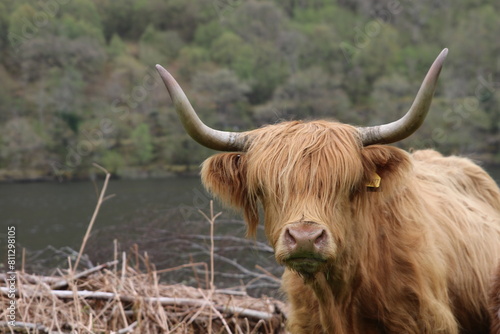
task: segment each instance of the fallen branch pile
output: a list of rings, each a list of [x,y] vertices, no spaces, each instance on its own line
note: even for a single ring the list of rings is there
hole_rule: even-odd
[[[3,312],[0,317],[0,332],[13,333],[23,332],[30,333],[221,333],[276,333],[283,332],[284,315],[282,302],[268,298],[251,298],[241,291],[194,288],[182,285],[167,285],[159,283],[156,271],[140,272],[128,265],[126,259],[120,270],[114,269],[116,262],[107,263],[78,274],[65,277],[40,277],[17,272],[16,313],[16,323],[14,327],[7,325],[7,309],[9,301],[7,288],[0,287],[0,308]]]

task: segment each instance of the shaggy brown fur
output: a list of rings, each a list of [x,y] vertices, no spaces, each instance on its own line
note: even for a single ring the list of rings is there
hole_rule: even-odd
[[[499,265],[496,274],[494,278],[494,282],[490,291],[490,309],[491,317],[492,321],[490,334],[500,334],[500,267]]]
[[[283,278],[283,287],[291,306],[288,328],[293,333],[336,333],[340,334],[373,333],[489,333],[488,293],[491,277],[500,258],[500,192],[496,184],[482,169],[465,158],[453,157],[444,158],[439,153],[429,150],[410,154],[395,147],[376,145],[362,148],[357,130],[351,126],[330,122],[316,121],[307,123],[287,122],[250,131],[250,143],[245,153],[222,153],[207,159],[202,168],[202,179],[206,187],[224,202],[242,210],[248,223],[250,235],[254,233],[259,220],[258,205],[260,201],[264,211],[266,234],[276,253],[276,260],[281,263],[287,252],[279,239],[287,225],[299,221],[312,221],[325,227],[331,240],[327,264],[322,270],[309,277],[286,268]],[[367,192],[366,185],[375,171],[382,177],[382,184],[379,192]]]

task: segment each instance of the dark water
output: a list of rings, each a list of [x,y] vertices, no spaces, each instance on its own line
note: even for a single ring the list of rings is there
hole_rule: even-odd
[[[57,248],[67,246],[78,249],[93,213],[98,197],[96,186],[102,187],[104,181],[83,181],[67,183],[24,183],[0,184],[0,236],[6,232],[7,226],[14,225],[17,231],[16,240],[18,244],[32,250],[42,249],[49,244]],[[197,177],[190,178],[174,178],[142,180],[110,180],[106,195],[115,195],[103,203],[94,226],[94,231],[113,225],[119,225],[146,212],[149,216],[160,215],[171,209],[181,207],[194,207],[204,210],[208,209],[210,197],[205,193]]]
[[[489,168],[487,167],[485,168],[490,175],[496,182],[496,183],[500,185],[500,167],[491,167]]]

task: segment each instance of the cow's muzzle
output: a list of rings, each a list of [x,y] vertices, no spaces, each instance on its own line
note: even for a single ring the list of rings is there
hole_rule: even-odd
[[[329,250],[331,249],[330,238],[326,229],[318,223],[310,222],[297,222],[286,226],[280,238],[280,245],[277,253],[280,254],[279,262],[296,271],[307,273],[314,273],[318,271],[323,267],[327,260]]]

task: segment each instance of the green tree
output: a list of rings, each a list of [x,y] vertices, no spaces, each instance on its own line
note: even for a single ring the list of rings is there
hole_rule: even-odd
[[[249,86],[238,79],[234,72],[226,69],[222,69],[214,72],[202,72],[195,75],[193,79],[193,87],[199,94],[196,100],[198,105],[200,106],[199,110],[213,122],[215,127],[225,129],[244,129],[248,126],[249,120],[249,116],[248,101],[245,95],[250,91]]]
[[[0,89],[0,106],[5,111],[0,113],[0,126],[9,120],[13,116],[6,111],[14,111],[17,98],[14,93],[18,87],[16,78],[11,76],[7,71],[4,66],[0,64],[0,82],[2,82],[2,89]],[[0,153],[1,151],[1,145],[0,147]]]
[[[124,167],[125,167],[125,162],[122,155],[118,152],[114,150],[106,150],[103,154],[102,159],[101,157],[100,161],[104,168],[106,168],[112,175],[116,175],[120,176]]]
[[[180,64],[180,68],[179,73],[186,79],[190,78],[193,74],[201,70],[207,70],[208,65],[210,59],[210,55],[209,51],[204,48],[196,46],[185,46],[180,50],[178,59]]]
[[[286,16],[279,7],[270,2],[262,1],[248,1],[239,6],[231,17],[229,23],[231,28],[246,41],[257,44],[260,41],[275,42],[284,29],[287,22]]]
[[[29,169],[39,169],[44,167],[50,157],[46,150],[46,144],[43,138],[37,131],[33,121],[25,117],[15,118],[9,119],[2,127],[0,142],[2,148],[0,152],[0,168],[6,168],[18,170]]]
[[[195,33],[194,39],[194,43],[198,46],[203,47],[208,49],[216,39],[224,33],[228,31],[223,25],[221,25],[219,21],[216,20],[212,21],[207,22],[209,23],[199,25]]]
[[[73,16],[64,13],[60,21],[60,29],[61,35],[73,40],[81,37],[90,38],[98,41],[104,45],[104,36],[102,31],[99,25],[95,25],[91,22],[80,19],[77,19]]]
[[[344,87],[350,96],[353,103],[357,104],[366,103],[372,89],[375,81],[380,77],[387,74],[395,64],[397,59],[397,48],[398,32],[389,25],[379,21],[373,20],[355,30],[359,39],[355,39],[354,47],[356,51],[349,59],[349,65],[343,69],[346,71],[344,78]],[[366,31],[372,31],[369,35]]]
[[[250,92],[249,97],[250,102],[254,104],[259,104],[271,98],[275,89],[286,80],[290,73],[290,69],[286,61],[274,46],[270,44],[264,44],[256,52],[255,66],[250,79],[252,91]]]
[[[136,161],[140,164],[146,164],[152,160],[153,156],[153,143],[151,134],[150,129],[148,125],[144,123],[137,126],[131,133],[131,138],[134,148],[134,154]]]
[[[406,113],[414,99],[418,86],[414,87],[408,82],[407,78],[397,74],[395,74],[388,76],[384,76],[380,78],[374,83],[372,92],[370,97],[372,109],[367,116],[366,124],[382,124],[396,120]]]
[[[100,15],[97,8],[95,4],[92,0],[72,0],[62,5],[61,12],[65,15],[69,15],[73,17],[78,21],[82,21],[98,30],[102,31],[102,24]]]
[[[84,101],[82,98],[85,86],[81,72],[73,68],[69,68],[62,70],[56,68],[51,70],[51,79],[47,88],[50,97],[50,101],[48,107],[56,113],[61,119],[65,121],[68,125],[75,133],[78,132],[79,123],[84,116],[82,112],[84,105]]]
[[[153,25],[150,24],[141,36],[139,44],[140,48],[140,58],[143,63],[153,65],[165,59],[165,61],[170,61],[176,58],[179,52],[184,45],[184,42],[176,31],[159,31],[155,29]]]
[[[293,0],[274,0],[274,2],[285,10],[288,16],[295,18],[297,17],[297,12],[310,9],[321,11],[326,9],[324,8],[328,6],[330,2],[326,0],[299,1]]]
[[[453,67],[460,70],[454,71],[453,79],[468,86],[470,90],[474,89],[477,84],[478,75],[493,74],[493,73],[500,74],[500,69],[498,63],[498,56],[500,53],[500,45],[498,45],[498,31],[500,31],[500,23],[498,19],[500,12],[495,10],[492,5],[485,5],[480,7],[473,9],[464,14],[467,18],[461,21],[455,29],[450,31],[450,49],[453,53],[453,57],[449,57],[449,64]]]
[[[28,4],[23,5],[18,7],[10,16],[8,28],[8,33],[7,37],[9,41],[11,48],[16,51],[22,44],[31,39],[37,36],[40,28],[34,23],[34,18],[36,11],[33,7]]]
[[[122,37],[133,38],[138,38],[143,31],[147,24],[144,19],[139,21],[134,21],[134,16],[138,14],[138,18],[142,18],[144,13],[134,12],[134,4],[137,0],[124,0],[120,1],[104,0],[99,0],[98,7],[99,13],[102,20],[103,30],[106,40],[110,40],[114,33]]]
[[[331,77],[318,67],[314,67],[297,73],[291,76],[286,83],[279,87],[274,94],[272,102],[258,108],[255,113],[260,123],[274,123],[279,120],[304,119],[338,119],[348,123],[358,123],[359,118],[355,114],[348,112],[350,108],[350,102],[345,92],[341,89],[340,84],[334,77]]]
[[[339,50],[338,46],[342,41],[337,31],[329,25],[325,24],[316,24],[308,27],[305,33],[306,36],[300,46],[300,67],[305,68],[316,65],[321,66],[331,73],[337,73],[342,68],[342,64],[345,60],[342,54]]]
[[[192,41],[199,25],[202,25],[215,18],[215,13],[213,9],[213,3],[210,1],[195,1],[173,0],[165,1],[157,0],[151,3],[149,18],[156,28],[163,31],[173,30],[177,32],[184,41]]]
[[[0,3],[0,56],[3,60],[5,57],[6,49],[7,49],[9,41],[8,37],[9,29],[9,16],[8,18],[9,13],[7,10],[6,6],[2,3]]]
[[[245,43],[239,36],[231,32],[225,32],[212,43],[210,55],[213,60],[219,64],[232,70],[242,79],[248,79],[252,77],[255,69],[255,53],[253,47],[249,44]]]
[[[109,43],[108,50],[107,48],[108,54],[111,58],[112,59],[114,59],[126,53],[126,46],[122,39],[121,39],[119,35],[115,34],[113,34]]]

